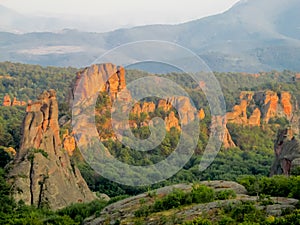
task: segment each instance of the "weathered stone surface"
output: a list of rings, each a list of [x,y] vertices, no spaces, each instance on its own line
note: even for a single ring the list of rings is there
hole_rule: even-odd
[[[155,104],[152,102],[144,102],[142,106],[142,111],[143,113],[147,113],[154,112],[156,108]]]
[[[224,117],[220,116],[213,116],[212,119],[211,125],[210,129],[213,130],[213,129],[218,130],[220,130],[217,128],[221,127],[223,130],[224,132],[222,137],[222,133],[216,134],[220,141],[221,140],[223,143],[223,147],[227,149],[228,148],[236,147],[235,143],[234,143],[228,130],[226,125],[226,121]]]
[[[247,109],[248,101],[246,100],[241,100],[241,103],[239,105],[235,105],[233,108],[232,112],[228,112],[226,115],[226,116],[228,123],[233,123],[237,124],[246,125],[248,123],[247,120]]]
[[[268,123],[270,119],[276,117],[277,115],[277,111],[279,99],[278,94],[272,91],[266,91],[264,94],[264,103],[262,108],[263,120],[266,123]]]
[[[225,128],[225,133],[223,143],[223,147],[227,149],[230,148],[236,147],[236,145],[232,139],[230,134],[227,128]]]
[[[160,99],[158,103],[158,104],[157,108],[160,108],[167,112],[168,111],[172,108],[172,104],[168,101],[164,99]]]
[[[62,144],[64,149],[68,152],[69,156],[72,156],[74,151],[75,151],[76,147],[76,143],[75,139],[73,135],[70,135],[68,130],[66,130],[66,131],[63,135],[63,139]]]
[[[272,166],[271,170],[270,175],[279,175],[283,174],[286,175],[290,175],[293,169],[296,168],[300,167],[300,142],[298,138],[294,136],[294,135],[291,129],[286,129],[279,132],[276,140],[274,146],[275,156],[275,160]]]
[[[44,91],[39,97],[39,100],[28,105],[27,109],[27,113],[23,123],[23,135],[20,150],[17,154],[9,174],[9,180],[12,184],[14,189],[14,196],[17,201],[22,200],[29,205],[34,205],[39,207],[46,205],[53,209],[58,209],[66,206],[72,203],[79,202],[87,202],[96,199],[94,195],[88,188],[78,169],[73,165],[71,165],[67,152],[61,148],[61,143],[59,135],[58,114],[58,106],[56,98],[56,94],[54,90]]]
[[[131,112],[135,115],[139,115],[138,116],[140,115],[142,111],[141,107],[139,103],[136,103],[136,105],[135,103]]]
[[[280,99],[281,105],[283,108],[284,113],[286,116],[288,120],[290,120],[292,115],[292,110],[293,106],[292,108],[291,98],[291,94],[288,92],[281,92]]]
[[[275,204],[266,205],[264,208],[257,202],[258,198],[255,196],[248,196],[244,187],[234,182],[222,181],[205,181],[200,184],[206,185],[212,188],[217,192],[223,190],[232,190],[236,192],[237,196],[235,199],[224,200],[220,200],[208,203],[200,204],[194,204],[180,207],[159,213],[153,213],[144,218],[143,223],[144,224],[154,225],[163,223],[161,215],[162,215],[170,221],[175,218],[181,221],[189,221],[194,219],[203,214],[213,216],[218,211],[216,210],[229,205],[236,205],[246,201],[253,202],[256,208],[265,211],[269,215],[279,216],[283,214],[286,209],[295,209],[298,202],[297,199],[274,197],[271,198]],[[96,225],[113,224],[118,221],[122,224],[133,224],[136,219],[134,213],[143,206],[146,207],[152,205],[155,200],[162,198],[173,191],[175,189],[179,189],[185,192],[190,192],[192,189],[192,184],[179,184],[165,187],[153,191],[155,194],[155,198],[148,193],[145,193],[119,201],[110,205],[103,209],[98,217],[94,216],[89,218],[84,221],[84,225]]]
[[[72,86],[72,90],[70,94],[70,100],[72,104],[75,97],[77,100],[78,101],[86,99],[98,93],[99,91],[102,92],[106,91],[110,95],[112,102],[118,97],[118,93],[122,90],[126,88],[125,71],[123,67],[118,67],[110,63],[105,64],[93,65],[86,68],[82,71],[77,73],[76,79],[74,85]],[[130,98],[130,96],[124,96],[124,98]],[[75,89],[77,96],[75,96]],[[79,82],[82,82],[80,86]],[[80,90],[77,89],[79,86]]]
[[[251,126],[260,126],[261,124],[261,113],[259,109],[260,108],[256,108],[253,112],[251,116],[249,117],[248,124]]]
[[[170,102],[174,107],[174,108],[178,109],[178,111],[180,119],[181,124],[185,125],[189,123],[190,122],[195,120],[196,111],[194,107],[192,105],[189,98],[184,96],[180,96],[178,97],[174,97],[170,98],[167,102]]]
[[[169,130],[173,127],[177,129],[177,130],[181,130],[180,126],[179,125],[179,121],[176,117],[174,112],[172,111],[165,119],[166,129],[167,131],[171,131]]]

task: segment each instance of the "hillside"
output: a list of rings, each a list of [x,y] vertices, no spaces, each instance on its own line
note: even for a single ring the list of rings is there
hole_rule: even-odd
[[[273,69],[280,70],[300,70],[298,63],[300,57],[299,52],[299,15],[300,3],[296,0],[281,1],[277,0],[270,5],[268,0],[240,1],[225,13],[177,25],[152,25],[118,30],[106,33],[89,33],[72,30],[67,30],[57,33],[39,33],[17,34],[2,32],[0,34],[2,52],[0,61],[6,60],[48,66],[69,66],[82,67],[90,64],[106,51],[125,43],[143,40],[161,40],[174,42],[190,49],[204,59],[213,71],[226,71],[251,72],[268,71]],[[179,56],[177,60],[186,60]]]
[[[253,214],[260,215],[254,222],[264,222],[271,218],[275,224],[283,221],[278,216],[284,208],[298,209],[297,200],[285,199],[289,197],[299,199],[298,180],[299,147],[299,140],[297,131],[297,120],[300,91],[299,75],[292,71],[251,73],[215,73],[222,87],[227,105],[228,128],[226,137],[231,137],[233,145],[226,146],[225,142],[219,153],[207,170],[200,172],[199,167],[212,127],[220,124],[211,122],[220,120],[211,116],[205,96],[194,82],[187,82],[186,74],[172,73],[157,76],[167,78],[184,87],[195,103],[197,111],[189,112],[190,106],[184,97],[171,98],[164,101],[158,98],[147,98],[135,103],[131,109],[129,128],[138,139],[149,138],[149,119],[160,116],[165,122],[166,135],[159,146],[146,153],[129,148],[116,139],[110,124],[111,105],[131,81],[151,74],[136,70],[129,70],[110,64],[95,65],[83,69],[46,67],[5,62],[0,64],[2,76],[0,84],[3,100],[7,100],[6,92],[12,101],[15,96],[18,101],[35,100],[35,93],[50,86],[57,89],[58,108],[53,90],[44,93],[25,110],[25,106],[4,103],[0,108],[0,167],[0,180],[10,174],[13,187],[3,182],[1,198],[4,202],[0,222],[6,224],[10,221],[21,224],[34,224],[34,221],[55,221],[48,223],[59,224],[59,220],[72,224],[81,223],[88,217],[95,219],[99,216],[108,217],[116,215],[109,209],[119,207],[120,203],[110,204],[124,198],[141,194],[147,203],[135,196],[123,202],[129,202],[135,198],[132,210],[120,208],[126,221],[128,212],[131,220],[167,221],[178,218],[188,223],[183,217],[190,215],[191,221],[211,220],[210,215],[219,219],[215,224],[226,217],[228,221],[242,222],[240,210],[248,209],[246,215],[253,220]],[[83,137],[76,128],[90,124],[90,120],[86,117],[71,123],[70,103],[87,97],[99,88],[100,80],[112,72],[113,76],[107,80],[96,100],[95,115],[96,126],[95,137],[100,138],[107,149],[106,155],[128,165],[141,166],[149,166],[161,161],[173,152],[179,141],[181,125],[198,117],[200,121],[199,138],[194,152],[187,164],[167,180],[151,185],[138,187],[119,184],[108,179],[105,173],[99,175],[84,159],[75,143],[74,138]],[[220,180],[241,183],[247,190],[247,197],[236,190],[236,194],[229,192],[220,197],[209,189],[209,193],[214,193],[212,198],[204,202],[196,200],[185,202],[189,194],[183,194],[179,191],[172,193],[172,185],[183,183],[198,183],[207,180]],[[89,193],[86,185],[99,196],[104,193],[111,197],[110,201],[98,199],[89,203],[77,203],[60,209],[70,203],[52,198],[53,193],[71,202],[84,202],[81,194],[67,195],[71,193],[78,193],[76,181],[82,193]],[[168,189],[168,193],[148,198],[147,192],[159,188]],[[81,95],[74,95],[74,91],[78,88],[80,78],[86,76],[92,83],[83,83]],[[178,114],[171,104],[182,106],[183,121],[179,121]],[[142,182],[147,180],[146,174],[133,173],[134,178]],[[164,205],[173,197],[179,201],[182,206]],[[199,218],[199,207],[208,207],[208,215]],[[298,218],[298,211],[288,212],[285,219]],[[270,173],[292,175],[291,179],[280,176],[267,178]],[[121,174],[112,167],[109,173],[116,178]],[[54,209],[60,208],[56,213],[45,208],[42,202]],[[226,205],[231,202],[238,204],[229,209]],[[65,176],[69,183],[60,182],[60,178]],[[124,100],[130,100],[131,93],[127,93]],[[285,132],[277,136],[278,131],[287,128]],[[28,200],[28,196],[33,196],[33,201]],[[23,199],[18,204],[15,199]],[[225,203],[221,208],[216,205]],[[55,111],[52,106],[55,99]],[[25,150],[29,147],[34,147],[29,151]],[[24,192],[18,193],[19,188]],[[18,196],[13,199],[9,196]]]

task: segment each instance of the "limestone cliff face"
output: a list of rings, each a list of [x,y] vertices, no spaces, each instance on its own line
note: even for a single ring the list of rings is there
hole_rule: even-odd
[[[293,131],[290,129],[286,129],[284,130],[279,132],[277,138],[274,145],[275,159],[275,160],[271,169],[271,171],[270,175],[279,175],[283,174],[286,175],[290,175],[293,170],[300,167],[300,141],[298,138],[294,137]]]
[[[58,209],[66,206],[72,203],[81,202],[87,202],[96,198],[87,186],[78,169],[73,165],[71,165],[70,160],[66,151],[62,149],[59,135],[58,114],[58,106],[56,98],[56,94],[54,90],[49,90],[40,95],[37,101],[28,105],[27,109],[27,113],[23,123],[23,135],[20,149],[12,165],[12,169],[9,173],[9,181],[13,184],[15,200],[23,200],[26,204],[41,207],[46,205],[52,209]]]

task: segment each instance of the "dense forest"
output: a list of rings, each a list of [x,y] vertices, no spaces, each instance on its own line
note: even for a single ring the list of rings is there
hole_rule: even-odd
[[[278,130],[288,125],[287,120],[273,120],[265,127],[250,127],[233,124],[228,126],[231,136],[237,146],[229,149],[222,148],[217,157],[209,168],[203,172],[199,172],[199,163],[209,137],[210,113],[209,106],[204,95],[200,89],[195,89],[196,84],[188,79],[186,74],[169,73],[163,76],[183,86],[190,95],[198,108],[204,108],[207,117],[200,122],[200,134],[195,153],[185,167],[168,180],[151,186],[137,187],[131,187],[118,184],[105,179],[95,172],[89,165],[85,163],[78,149],[73,153],[72,162],[77,165],[91,190],[97,193],[104,193],[111,197],[110,201],[99,200],[86,204],[75,204],[61,210],[54,212],[46,208],[36,208],[27,206],[20,202],[15,202],[10,195],[10,187],[5,181],[5,175],[7,171],[7,164],[13,159],[13,154],[6,150],[10,147],[18,151],[21,139],[21,126],[25,113],[25,107],[18,106],[10,107],[0,107],[0,199],[1,203],[0,218],[0,224],[81,224],[85,218],[98,213],[106,206],[125,197],[135,195],[168,185],[180,183],[195,183],[205,180],[222,180],[235,181],[245,186],[250,194],[256,196],[267,195],[289,197],[300,199],[299,178],[297,173],[290,178],[282,177],[268,178],[274,157],[274,142]],[[0,100],[7,94],[23,101],[34,100],[38,94],[47,89],[51,88],[56,89],[59,103],[60,116],[66,115],[70,118],[71,113],[68,104],[69,91],[78,69],[70,68],[45,67],[6,62],[0,64]],[[292,81],[296,73],[289,71],[272,71],[260,73],[256,75],[243,73],[215,73],[223,91],[228,111],[239,101],[240,91],[249,90],[253,91],[270,90],[277,92],[282,91],[288,91],[292,93],[293,97],[292,101],[295,106],[300,102],[300,82]],[[208,215],[185,224],[300,224],[300,214],[299,210],[287,213],[283,218],[267,218],[261,210],[257,210],[252,204],[246,202],[231,209],[223,208],[217,221],[212,222]],[[104,144],[108,147],[112,155],[121,161],[134,165],[147,165],[158,162],[173,151],[178,142],[179,132],[172,128],[158,147],[146,155],[141,152],[134,151],[111,139],[106,140]],[[198,188],[189,196],[180,192],[175,192],[155,202],[152,206],[135,214],[141,218],[153,213],[178,207],[184,205],[206,202],[215,201],[219,198],[231,198],[234,194],[223,193],[226,197],[219,197],[208,188]],[[127,82],[150,75],[144,72],[135,70],[128,70],[126,74]],[[149,130],[146,126],[132,131],[138,138],[146,138],[149,134]],[[105,96],[99,96],[97,108],[105,106]],[[158,109],[151,116],[163,116],[163,112]],[[99,127],[104,120],[106,116],[96,118]],[[204,195],[212,198],[203,200],[199,197]],[[191,202],[180,202],[190,198]],[[175,202],[173,206],[166,203]],[[243,218],[238,214],[243,212]]]

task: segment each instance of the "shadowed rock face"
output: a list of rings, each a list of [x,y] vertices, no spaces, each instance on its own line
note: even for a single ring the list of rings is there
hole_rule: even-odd
[[[92,201],[95,197],[93,193],[88,188],[78,169],[73,165],[71,165],[67,152],[61,148],[61,143],[59,135],[58,114],[58,106],[56,98],[56,94],[54,90],[44,91],[39,97],[37,101],[29,104],[27,108],[27,113],[23,123],[23,135],[20,150],[11,166],[12,168],[9,174],[9,181],[13,184],[14,192],[14,196],[17,201],[22,200],[29,205],[34,205],[39,207],[47,205],[52,209],[58,209],[66,206],[72,203]]]
[[[284,130],[279,132],[274,146],[275,156],[276,157],[272,167],[270,175],[279,175],[283,174],[286,175],[290,175],[293,169],[294,169],[300,166],[300,143],[299,139],[293,136],[293,133],[291,129],[286,129]]]

